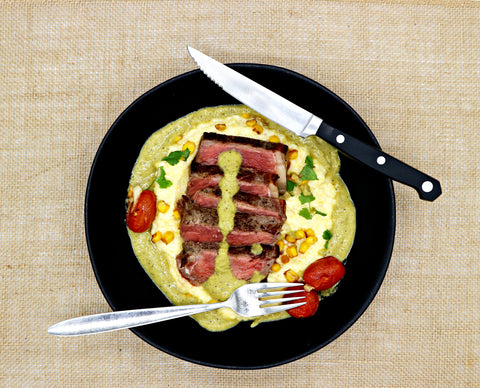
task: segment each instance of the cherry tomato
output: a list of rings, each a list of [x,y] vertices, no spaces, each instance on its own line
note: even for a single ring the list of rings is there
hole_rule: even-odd
[[[319,298],[317,292],[313,290],[311,291],[306,291],[304,290],[297,293],[291,294],[291,296],[304,296],[305,294],[306,300],[306,304],[292,309],[288,310],[288,312],[292,317],[297,318],[304,318],[309,317],[315,314],[318,308],[319,304]],[[290,303],[296,303],[299,301],[293,301]]]
[[[156,196],[152,191],[148,190],[144,190],[140,195],[136,203],[132,204],[128,207],[126,217],[126,221],[128,228],[134,232],[139,233],[146,231],[150,226],[155,218],[156,212]]]
[[[345,268],[339,260],[332,256],[328,256],[317,260],[308,266],[305,271],[303,277],[304,282],[312,287],[317,291],[327,290],[335,285],[339,281],[342,279],[345,273]]]

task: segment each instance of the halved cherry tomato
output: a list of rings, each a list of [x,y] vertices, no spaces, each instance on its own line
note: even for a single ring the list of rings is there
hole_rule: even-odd
[[[309,291],[304,290],[297,293],[291,294],[291,296],[306,296],[306,304],[292,309],[288,310],[288,312],[292,317],[297,318],[304,318],[309,317],[315,314],[318,308],[319,304],[319,299],[318,294],[315,290]],[[290,303],[294,303],[298,302],[297,300]]]
[[[304,272],[303,279],[305,283],[313,287],[317,291],[327,290],[335,285],[339,281],[342,279],[345,273],[345,268],[339,260],[332,256],[328,256],[317,260],[308,266]]]
[[[150,226],[155,218],[156,212],[156,196],[152,191],[148,190],[144,190],[140,195],[136,203],[132,204],[128,207],[126,217],[126,221],[128,228],[134,232],[139,233],[146,231]]]

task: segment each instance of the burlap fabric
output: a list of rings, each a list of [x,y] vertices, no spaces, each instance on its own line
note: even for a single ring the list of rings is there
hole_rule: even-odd
[[[478,230],[480,217],[479,147],[480,91],[480,3],[475,1],[229,1],[197,1],[121,2],[117,1],[33,2],[3,2],[0,6],[0,117],[1,138],[0,387],[183,387],[417,387],[480,387],[480,243]],[[255,62],[287,67],[320,82],[349,102],[371,127],[384,150],[440,179],[445,193],[434,203],[421,201],[413,190],[395,183],[397,203],[397,232],[394,252],[387,276],[373,304],[352,328],[328,346],[304,359],[268,370],[250,371],[219,370],[183,362],[146,344],[128,330],[102,335],[64,339],[47,335],[47,327],[57,321],[81,315],[109,311],[91,270],[84,234],[83,207],[87,179],[95,152],[110,125],[129,103],[155,85],[195,67],[186,50],[187,43],[225,62]]]

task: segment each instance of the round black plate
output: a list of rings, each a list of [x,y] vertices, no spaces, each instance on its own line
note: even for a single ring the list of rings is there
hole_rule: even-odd
[[[271,367],[293,361],[318,350],[339,336],[355,322],[374,298],[384,278],[392,252],[395,228],[395,200],[391,181],[351,159],[342,156],[341,174],[349,189],[357,211],[357,230],[355,240],[346,265],[346,274],[338,290],[333,296],[322,301],[316,316],[306,319],[289,319],[260,325],[252,329],[247,322],[224,332],[209,332],[188,317],[132,329],[134,333],[150,344],[171,355],[199,364],[221,368],[252,369]],[[199,71],[192,71],[169,80],[147,92],[130,105],[113,124],[98,149],[90,174],[86,193],[85,212],[86,238],[93,268],[102,292],[113,310],[121,310],[169,305],[168,301],[150,279],[138,262],[131,247],[125,224],[125,198],[131,172],[143,144],[152,133],[168,123],[203,107],[239,103],[224,92]],[[321,117],[339,129],[377,147],[376,139],[359,115],[339,97],[321,85],[297,73],[279,67],[251,64],[233,64],[232,68]]]

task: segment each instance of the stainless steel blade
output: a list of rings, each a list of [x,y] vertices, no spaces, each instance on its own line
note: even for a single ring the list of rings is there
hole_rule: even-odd
[[[322,123],[321,119],[309,112],[230,68],[193,48],[188,45],[188,51],[201,70],[213,81],[228,93],[244,104],[280,125],[302,137],[314,135]]]

